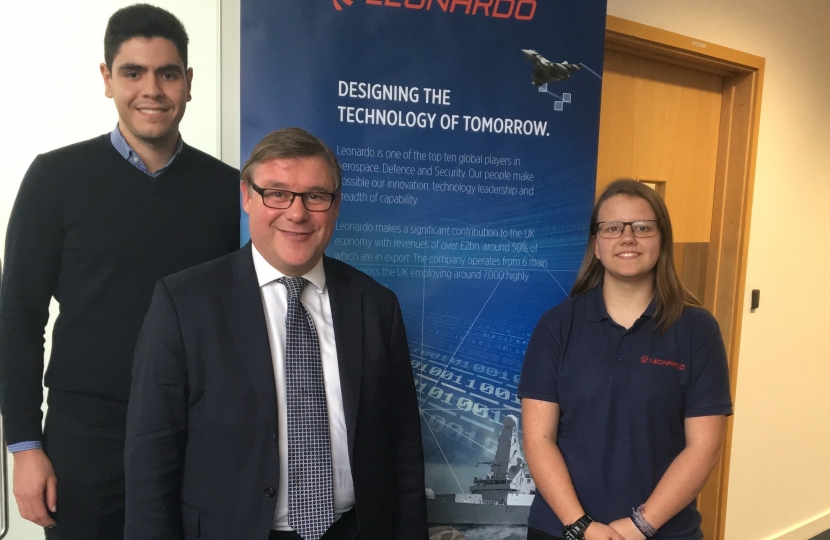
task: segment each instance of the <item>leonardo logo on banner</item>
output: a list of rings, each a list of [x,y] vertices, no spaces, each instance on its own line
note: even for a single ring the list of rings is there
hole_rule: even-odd
[[[366,5],[371,5],[419,10],[431,10],[434,5],[443,12],[455,13],[456,12],[468,15],[506,19],[513,18],[517,20],[532,20],[535,14],[537,0],[363,0]],[[332,0],[336,10],[343,11],[342,4],[348,7],[353,5],[354,0]]]

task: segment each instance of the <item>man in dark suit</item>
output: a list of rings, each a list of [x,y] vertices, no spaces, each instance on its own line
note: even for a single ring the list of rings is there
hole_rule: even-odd
[[[137,345],[127,425],[126,464],[127,500],[125,539],[300,539],[425,540],[427,536],[423,461],[419,417],[407,342],[396,295],[353,267],[322,255],[334,230],[340,202],[340,169],[336,157],[323,142],[300,128],[288,128],[271,133],[256,146],[242,171],[241,189],[244,209],[250,216],[251,243],[238,252],[159,281]]]

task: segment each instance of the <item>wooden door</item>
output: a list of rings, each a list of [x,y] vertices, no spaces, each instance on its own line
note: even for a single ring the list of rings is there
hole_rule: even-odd
[[[674,230],[675,262],[683,282],[715,316],[720,325],[729,358],[732,395],[734,400],[738,350],[760,100],[764,59],[694,39],[610,16],[607,21],[597,176],[597,193],[616,178],[627,177],[646,183],[658,191],[667,203]],[[724,453],[697,501],[703,518],[702,529],[706,539],[723,539],[732,427],[731,418],[728,423]]]
[[[705,295],[706,272],[711,229],[723,84],[722,76],[607,49],[604,68],[597,180],[597,193],[615,178],[628,177],[647,183],[659,191],[668,205],[674,231],[675,259],[684,284],[703,302]]]

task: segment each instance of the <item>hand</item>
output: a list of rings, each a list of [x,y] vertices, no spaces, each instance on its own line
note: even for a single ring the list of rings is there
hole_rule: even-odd
[[[47,511],[47,507],[53,514],[57,509],[56,477],[51,462],[42,449],[33,449],[13,453],[14,460],[13,473],[13,493],[17,503],[21,517],[43,527],[49,528],[57,524]]]
[[[597,522],[593,522],[586,528],[584,536],[585,540],[628,540],[622,536],[608,525],[602,524]]]
[[[646,537],[642,534],[631,519],[627,517],[615,521],[609,524],[610,527],[619,533],[624,540],[645,540]]]

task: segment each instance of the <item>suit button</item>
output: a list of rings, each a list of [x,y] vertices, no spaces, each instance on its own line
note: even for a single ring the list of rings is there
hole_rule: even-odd
[[[264,491],[266,496],[270,498],[272,498],[274,497],[276,493],[274,488],[272,487],[267,487]]]

